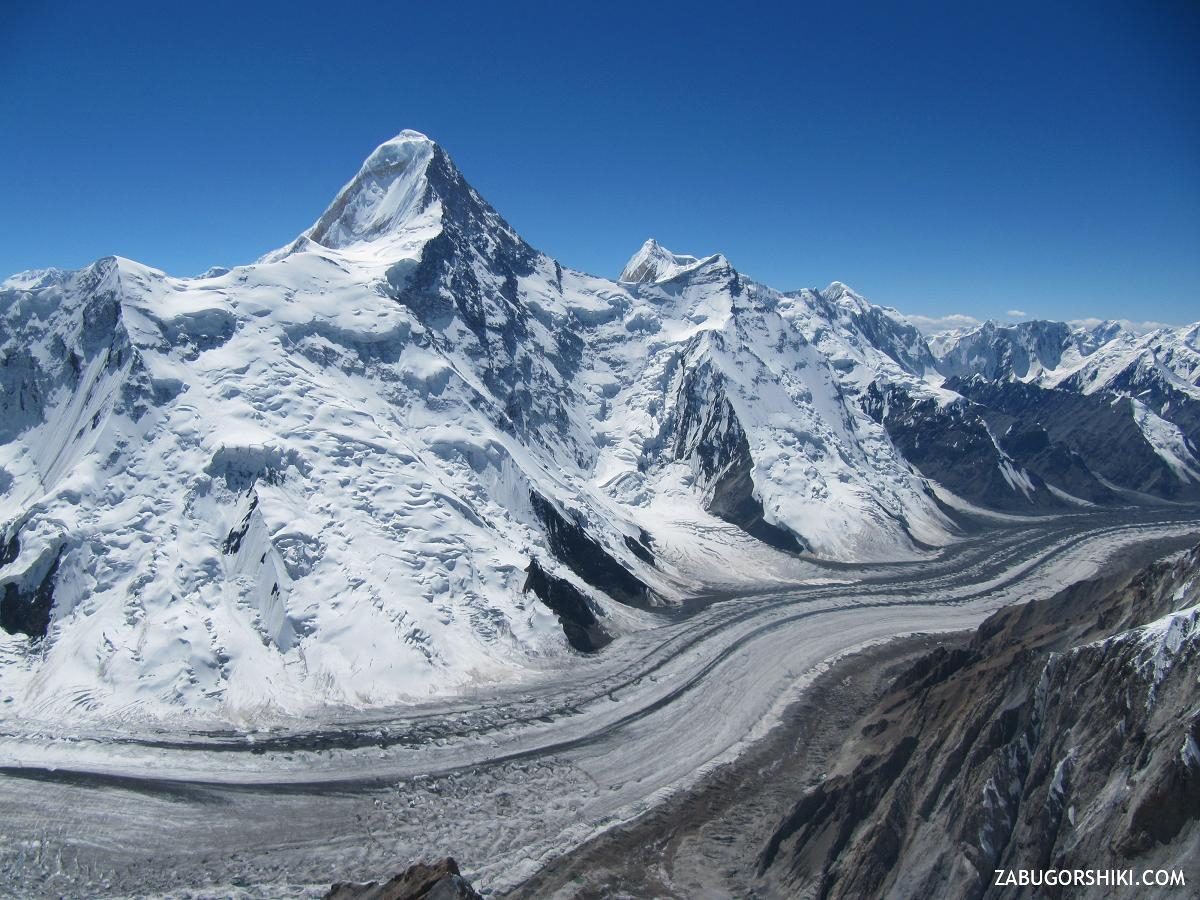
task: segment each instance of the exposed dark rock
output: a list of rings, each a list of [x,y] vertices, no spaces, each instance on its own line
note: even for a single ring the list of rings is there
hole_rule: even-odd
[[[545,526],[549,548],[554,557],[562,562],[584,581],[618,601],[630,605],[644,608],[652,604],[653,595],[646,585],[616,559],[578,524],[568,519],[549,501],[536,492],[530,491],[530,500],[535,513]]]
[[[804,844],[818,839],[828,850],[828,858],[836,860],[851,839],[858,824],[872,813],[904,769],[917,746],[916,737],[905,736],[882,757],[869,756],[862,760],[849,779],[818,787],[802,799],[793,812],[779,827],[763,853],[762,869],[768,868],[774,863],[782,844],[795,835],[798,843]],[[878,868],[883,870],[895,860],[894,841],[884,859],[880,859]]]
[[[705,364],[686,372],[679,390],[673,452],[675,460],[694,460],[702,487],[707,487],[709,498],[705,508],[713,515],[736,526],[764,543],[787,552],[801,552],[807,549],[802,540],[787,528],[767,522],[761,499],[756,495],[752,475],[753,462],[748,441],[734,409],[725,394],[720,375]]]
[[[1131,399],[1107,393],[1083,394],[1067,390],[1047,389],[1019,382],[985,382],[979,379],[950,379],[945,385],[985,408],[987,419],[1002,448],[1029,471],[1082,499],[1100,503],[1109,502],[1114,494],[1103,482],[1163,499],[1186,500],[1200,496],[1200,490],[1194,484],[1181,481],[1149,444],[1135,422]]]
[[[343,882],[334,884],[324,896],[324,900],[482,900],[481,895],[477,893],[461,874],[457,864],[453,858],[448,857],[432,864],[417,863],[385,883],[372,882],[362,883]]]
[[[61,550],[55,556],[46,573],[32,592],[11,581],[5,585],[3,595],[0,599],[0,628],[11,634],[21,633],[36,639],[45,638],[49,627],[54,599],[55,581],[61,556]]]
[[[240,549],[243,540],[248,532],[251,522],[253,513],[258,504],[258,497],[256,493],[252,498],[248,509],[240,523],[230,530],[222,544],[222,549],[225,554],[230,555],[236,554]]]
[[[536,560],[532,560],[526,570],[527,576],[523,591],[531,591],[557,615],[570,645],[580,651],[591,652],[599,649],[611,642],[612,638],[600,624],[594,607],[587,597],[566,580],[553,575],[542,568]]]
[[[790,813],[797,797],[818,782],[858,719],[872,708],[897,674],[947,637],[911,636],[888,642],[838,660],[783,711],[779,725],[737,757],[706,772],[694,787],[673,794],[630,822],[606,829],[578,848],[548,863],[526,882],[504,895],[511,900],[541,900],[548,897],[606,900],[610,898],[751,898],[792,897],[791,892],[765,893],[757,877],[757,858],[777,823]]]
[[[925,476],[938,482],[958,496],[983,506],[1001,510],[1058,509],[1066,505],[1044,488],[1040,478],[1031,479],[1033,490],[1027,494],[1014,485],[1002,468],[1003,456],[990,435],[983,409],[965,400],[941,405],[934,398],[916,399],[899,386],[871,383],[861,399],[864,410],[883,426],[903,456]]]
[[[537,271],[558,279],[556,264],[530,247],[466,181],[441,148],[436,146],[426,171],[427,189],[423,204],[441,203],[442,231],[424,246],[419,264],[388,272],[388,283],[394,299],[411,310],[433,335],[443,333],[455,317],[471,332],[457,349],[478,362],[484,388],[476,402],[490,411],[499,426],[522,437],[562,446],[565,442],[581,460],[595,449],[577,447],[570,433],[568,408],[573,396],[571,381],[583,361],[583,342],[567,317],[537,319],[522,292],[520,280]],[[541,326],[549,331],[551,352],[540,353],[532,331]]]
[[[1117,393],[1136,398],[1162,417],[1176,424],[1191,443],[1194,455],[1200,454],[1200,402],[1172,383],[1172,376],[1166,374],[1156,366],[1143,365],[1135,361],[1107,381],[1105,393],[1110,397]],[[1081,392],[1089,386],[1086,375],[1080,372],[1061,382],[1061,388]],[[1087,374],[1096,375],[1094,370]]]
[[[651,565],[655,565],[655,559],[652,547],[652,537],[644,530],[640,530],[639,536],[635,538],[629,535],[624,535],[624,543],[638,558]]]
[[[708,511],[717,517],[736,525],[749,534],[768,545],[787,552],[802,552],[807,549],[804,543],[789,529],[766,522],[761,500],[755,495],[752,477],[752,460],[747,439],[739,428],[739,438],[729,453],[726,463],[713,483]]]
[[[836,282],[823,291],[793,292],[787,296],[804,295],[806,300],[823,313],[829,320],[848,319],[867,342],[883,352],[908,372],[919,375],[935,368],[937,364],[923,336],[914,326],[888,314],[883,308],[869,304],[844,285]]]
[[[20,552],[20,548],[19,531],[14,531],[11,537],[0,548],[0,568],[8,565],[16,559]]]
[[[933,399],[916,399],[897,386],[872,383],[862,397],[863,409],[883,425],[902,454],[923,474],[964,498],[990,508],[1012,510],[1070,509],[1073,504],[1049,490],[1048,485],[1086,502],[1103,505],[1142,500],[1190,501],[1200,497],[1200,484],[1182,481],[1145,438],[1135,420],[1131,398],[1103,392],[1089,395],[1012,381],[990,381],[977,377],[949,379],[944,385],[964,398],[944,405]]]

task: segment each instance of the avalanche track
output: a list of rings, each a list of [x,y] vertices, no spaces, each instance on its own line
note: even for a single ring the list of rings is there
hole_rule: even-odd
[[[1042,597],[1113,566],[1132,552],[1162,554],[1196,540],[1200,527],[1196,509],[1164,508],[1026,520],[993,527],[921,563],[828,567],[825,579],[784,590],[704,599],[663,617],[660,626],[621,639],[597,655],[547,661],[543,670],[519,684],[439,702],[247,732],[219,728],[182,730],[144,724],[0,721],[0,890],[17,895],[313,896],[334,880],[384,876],[418,858],[453,854],[477,885],[499,895],[600,831],[638,815],[764,735],[815,676],[838,657],[897,635],[969,629],[1001,605]]]

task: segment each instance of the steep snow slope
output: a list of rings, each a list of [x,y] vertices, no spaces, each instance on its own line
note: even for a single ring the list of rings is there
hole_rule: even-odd
[[[938,371],[949,378],[979,375],[990,380],[1020,380],[1087,393],[1114,391],[1126,393],[1156,380],[1192,399],[1200,398],[1200,322],[1178,328],[1165,328],[1140,335],[1129,331],[1116,322],[1104,322],[1090,329],[1072,327],[1065,322],[1032,321],[1009,325],[988,321],[974,328],[948,332],[932,337],[929,343]]]
[[[1139,336],[1123,332],[1118,333],[1098,346],[1096,350],[1077,364],[1062,366],[1055,373],[1047,373],[1046,384],[1069,386],[1088,393],[1109,389],[1119,390],[1133,386],[1151,372],[1165,383],[1194,399],[1200,399],[1200,323],[1176,328],[1162,329]]]
[[[699,261],[679,274],[632,286],[633,306],[623,323],[624,334],[598,329],[599,346],[619,346],[623,357],[602,356],[614,373],[645,359],[639,380],[616,397],[624,411],[607,443],[602,467],[624,503],[638,505],[649,473],[658,484],[649,500],[651,510],[698,487],[711,512],[780,547],[791,542],[840,559],[904,554],[913,538],[925,543],[944,542],[948,523],[937,510],[926,488],[897,453],[885,433],[853,402],[854,374],[886,368],[903,378],[906,373],[847,324],[825,318],[813,295],[785,295],[744,278],[719,254]]]
[[[1155,419],[1138,416],[1147,440],[1157,447],[1161,446],[1162,429],[1153,423],[1160,418],[1180,432],[1184,440],[1184,459],[1200,460],[1200,323],[1177,329],[1164,329],[1136,338],[1126,335],[1113,340],[1075,366],[1062,368],[1045,376],[1045,383],[1062,389],[1093,395],[1129,396],[1151,411]],[[1166,462],[1174,466],[1175,451],[1164,451],[1161,455]]]
[[[253,264],[185,280],[115,257],[78,272],[28,273],[5,282],[0,300],[0,521],[4,522],[0,575],[0,694],[13,712],[157,715],[168,709],[246,719],[326,705],[373,706],[519,674],[541,655],[596,648],[647,622],[653,608],[708,586],[804,578],[811,570],[797,550],[841,559],[902,558],[950,539],[952,529],[926,485],[854,398],[874,374],[916,384],[927,360],[908,325],[841,288],[787,296],[744,279],[723,257],[681,257],[647,243],[619,284],[568,270],[527,245],[466,182],[438,144],[406,131],[376,150],[315,224],[292,243]]]

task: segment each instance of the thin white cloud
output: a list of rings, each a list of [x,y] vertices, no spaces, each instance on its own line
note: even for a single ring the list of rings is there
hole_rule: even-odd
[[[1008,317],[1020,319],[1025,319],[1028,317],[1028,313],[1022,310],[1016,309],[1010,309],[1005,313]]]
[[[904,317],[924,334],[930,335],[955,329],[975,327],[981,324],[980,320],[969,315],[953,313],[938,317],[909,314]]]

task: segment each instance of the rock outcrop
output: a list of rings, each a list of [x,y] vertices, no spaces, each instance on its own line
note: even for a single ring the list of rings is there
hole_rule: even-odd
[[[933,651],[897,680],[842,753],[840,766],[818,787],[806,794],[774,833],[759,861],[764,882],[782,894],[824,897],[1000,897],[1017,889],[995,885],[995,869],[1182,869],[1189,884],[1197,883],[1200,837],[1200,712],[1195,701],[1200,655],[1200,547],[1158,562],[1132,579],[1083,582],[1047,600],[1001,610],[986,621],[966,645]],[[1104,896],[1109,887],[1095,886],[1070,895]]]
[[[411,866],[385,883],[371,882],[363,883],[343,882],[334,884],[323,900],[481,900],[481,897],[461,875],[457,864],[453,858],[447,857],[432,864],[418,863]]]

